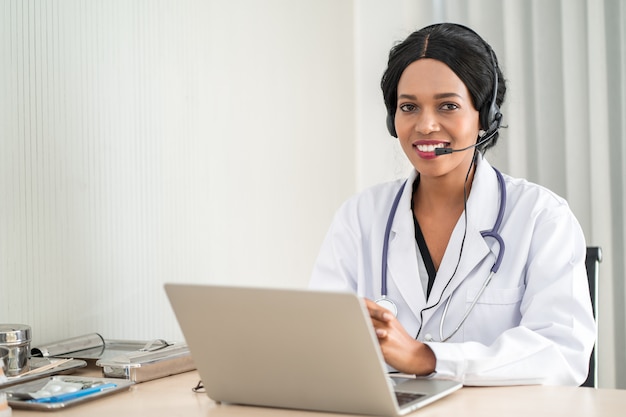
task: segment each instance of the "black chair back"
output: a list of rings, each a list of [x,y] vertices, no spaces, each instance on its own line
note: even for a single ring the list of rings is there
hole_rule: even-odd
[[[587,247],[586,264],[587,274],[594,316],[597,321],[597,302],[596,304],[598,293],[598,276],[599,264],[602,260],[602,253],[600,247]],[[591,356],[589,366],[589,373],[587,379],[581,386],[588,387],[597,387],[597,361],[596,350],[594,346]]]

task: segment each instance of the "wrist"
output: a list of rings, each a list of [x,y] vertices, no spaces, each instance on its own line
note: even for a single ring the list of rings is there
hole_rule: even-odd
[[[437,360],[435,355],[431,348],[426,344],[419,342],[417,342],[415,354],[413,355],[414,359],[414,374],[418,376],[425,376],[430,375],[434,373],[436,369],[436,364]]]

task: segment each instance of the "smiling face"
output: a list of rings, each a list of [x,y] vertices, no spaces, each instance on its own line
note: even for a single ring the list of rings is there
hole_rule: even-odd
[[[406,67],[401,76],[397,88],[397,107],[395,115],[395,126],[402,148],[414,167],[421,174],[422,179],[454,173],[465,176],[470,165],[474,152],[474,148],[446,155],[436,156],[433,150],[438,147],[448,147],[454,149],[464,148],[476,143],[480,127],[479,112],[475,109],[468,89],[458,76],[445,64],[437,60],[426,58],[417,60]]]

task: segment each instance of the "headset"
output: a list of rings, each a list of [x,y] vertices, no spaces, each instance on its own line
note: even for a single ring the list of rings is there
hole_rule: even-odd
[[[468,147],[460,149],[444,148],[439,148],[435,149],[435,154],[440,155],[467,150],[467,149],[480,146],[492,139],[498,131],[500,127],[502,119],[502,114],[499,107],[496,103],[498,90],[498,75],[496,58],[493,50],[476,32],[469,28],[461,25],[457,25],[475,34],[478,38],[482,40],[484,44],[490,53],[493,67],[494,79],[493,90],[493,94],[490,106],[487,112],[480,112],[480,121],[484,132],[479,136],[480,140],[476,143]],[[389,132],[393,137],[397,137],[397,133],[395,127],[395,113],[388,112],[386,122],[387,128]]]
[[[494,134],[500,127],[502,119],[502,114],[499,107],[496,102],[497,98],[498,88],[498,75],[496,59],[495,54],[489,45],[485,43],[489,48],[490,53],[492,60],[494,75],[493,95],[488,112],[486,118],[481,117],[481,126],[487,126],[485,137]]]

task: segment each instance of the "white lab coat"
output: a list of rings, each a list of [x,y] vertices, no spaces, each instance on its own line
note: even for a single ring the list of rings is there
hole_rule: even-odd
[[[418,269],[418,250],[415,239],[411,205],[412,184],[417,174],[413,172],[409,178],[394,219],[389,240],[387,285],[388,295],[398,307],[398,318],[408,332],[429,345],[437,358],[436,376],[460,380],[467,385],[532,383],[580,385],[587,375],[590,353],[595,342],[596,332],[585,269],[586,244],[579,224],[565,201],[544,187],[504,175],[507,193],[506,208],[500,232],[506,247],[501,267],[459,331],[447,342],[441,344],[439,328],[445,304],[452,296],[442,336],[447,337],[455,328],[489,273],[499,249],[495,240],[481,237],[480,231],[492,229],[501,203],[497,176],[487,161],[479,156],[475,175],[467,204],[467,229],[465,233],[465,216],[461,215],[450,239],[428,300],[421,284]],[[336,214],[316,262],[309,288],[354,292],[363,297],[375,300],[381,296],[381,262],[384,232],[392,202],[403,181],[399,180],[370,188],[345,202]],[[435,342],[426,341],[431,335]]]

